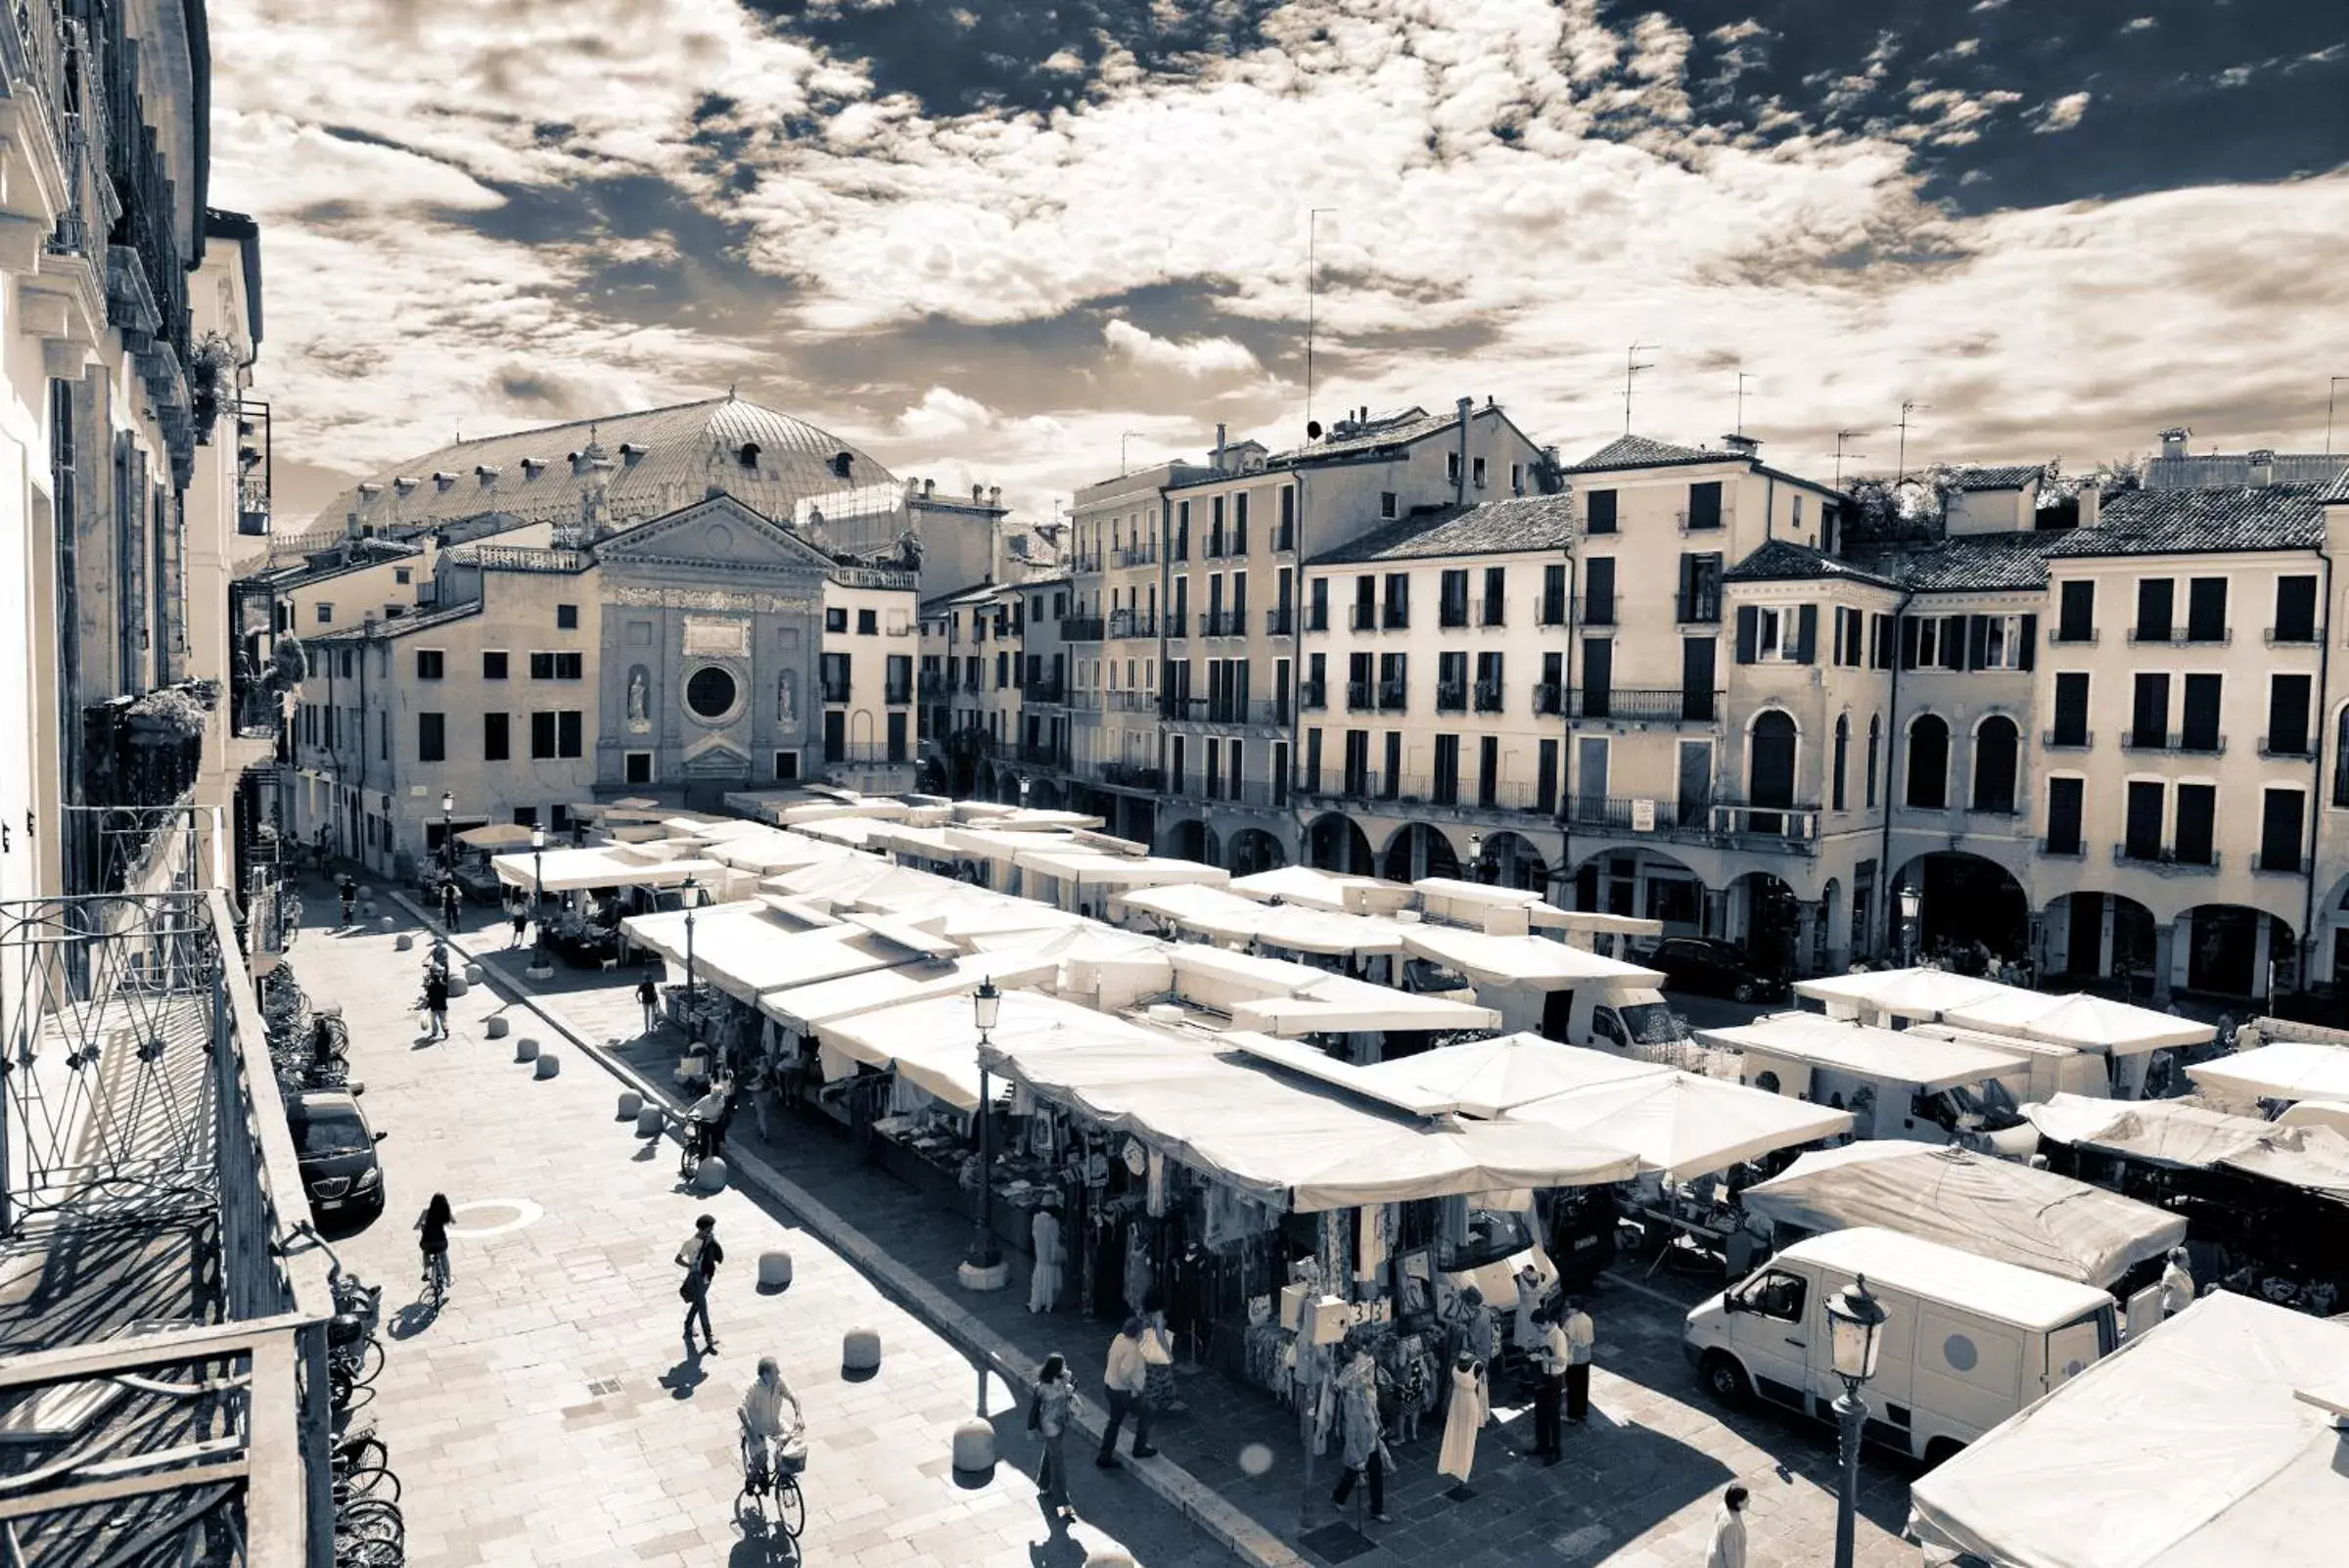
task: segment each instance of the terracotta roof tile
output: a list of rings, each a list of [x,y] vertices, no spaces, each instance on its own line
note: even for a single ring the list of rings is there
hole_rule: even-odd
[[[2296,484],[2160,490],[2127,490],[2103,503],[2097,525],[2069,531],[2049,553],[2050,558],[2268,550],[2314,550],[2326,539],[2318,484]]]
[[[1400,520],[1313,558],[1308,565],[1334,565],[1441,557],[1560,551],[1573,542],[1576,527],[1572,496],[1563,494],[1496,499],[1463,509],[1448,508]]]
[[[1577,463],[1568,466],[1566,472],[1585,472],[1706,462],[1745,461],[1749,454],[1727,450],[1709,450],[1677,445],[1627,433]]]

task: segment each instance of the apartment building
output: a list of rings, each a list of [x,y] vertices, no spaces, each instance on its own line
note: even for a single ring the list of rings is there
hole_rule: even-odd
[[[868,566],[831,565],[821,580],[823,623],[818,674],[823,706],[819,745],[822,777],[865,793],[896,793],[912,789],[916,781],[916,713],[917,612],[911,573]],[[784,751],[775,756],[773,781],[802,776],[803,761]],[[788,686],[797,672],[786,667],[775,675],[779,686]],[[786,696],[779,689],[777,717],[780,722]]]

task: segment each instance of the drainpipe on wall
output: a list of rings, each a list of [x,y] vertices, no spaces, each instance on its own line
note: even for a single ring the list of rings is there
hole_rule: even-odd
[[[1465,506],[1469,476],[1469,435],[1474,406],[1472,397],[1463,396],[1457,400],[1458,435],[1457,439],[1457,473],[1455,477],[1455,505]]]
[[[1307,471],[1301,467],[1293,475],[1296,502],[1291,553],[1296,563],[1292,610],[1292,655],[1289,777],[1289,801],[1300,863],[1310,863],[1311,850],[1305,807],[1295,789],[1294,778],[1302,757],[1302,683],[1306,667],[1303,662],[1302,639],[1304,614],[1310,598],[1305,569],[1308,554],[1306,544],[1307,516],[1306,493]],[[1273,517],[1277,528],[1277,506]]]
[[[2328,671],[2331,641],[2332,561],[2328,540],[2321,555],[2324,565],[2320,600],[2323,610],[2320,633],[2320,658],[2311,751],[2310,834],[2309,863],[2305,872],[2304,916],[2301,931],[2298,988],[2303,994],[2309,990],[2317,949],[2316,930],[2318,858],[2324,815],[2323,785],[2326,715],[2328,710]],[[2272,984],[2267,1000],[2271,1015],[2275,1012],[2276,1002]]]
[[[1892,760],[1897,747],[1894,737],[1899,733],[1897,709],[1904,640],[1899,628],[1914,599],[1913,591],[1905,594],[1895,611],[1892,653],[1886,715],[1892,722],[1886,726],[1883,765],[1879,777],[1882,788],[1880,803],[1882,817],[1879,857],[1880,873],[1875,901],[1885,928],[1889,931],[1895,893],[1890,855],[1891,815],[1894,800]],[[1871,909],[1871,924],[1878,920],[1875,911]]]
[[[1561,722],[1563,734],[1559,771],[1561,851],[1559,875],[1562,880],[1572,875],[1572,827],[1574,761],[1575,659],[1579,644],[1579,610],[1580,588],[1577,553],[1571,538],[1565,552],[1567,571],[1567,631],[1560,696]]]

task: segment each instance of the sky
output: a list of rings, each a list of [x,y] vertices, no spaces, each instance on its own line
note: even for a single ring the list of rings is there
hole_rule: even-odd
[[[1217,423],[1283,449],[1304,438],[1310,295],[1313,417],[1497,398],[1533,438],[1579,456],[1625,429],[1627,364],[1640,433],[1698,445],[1743,426],[1776,465],[1830,478],[1841,431],[1845,473],[1930,462],[2059,460],[2073,471],[2143,451],[2163,427],[2190,426],[2195,448],[2321,450],[2332,377],[2349,378],[2349,8],[2291,0],[213,0],[213,203],[261,219],[267,332],[257,389],[274,403],[280,516],[307,519],[348,482],[452,439],[737,391],[855,441],[901,476],[999,485],[1021,516],[1047,519],[1082,484],[1212,446]]]

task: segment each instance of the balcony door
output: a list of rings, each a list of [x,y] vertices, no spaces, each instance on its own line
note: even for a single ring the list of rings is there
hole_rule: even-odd
[[[1605,736],[1581,736],[1576,738],[1575,780],[1576,814],[1579,820],[1604,822],[1609,786],[1609,743]]]
[[[1749,772],[1748,805],[1757,807],[1791,807],[1794,804],[1794,783],[1798,736],[1793,718],[1781,711],[1770,710],[1756,717],[1749,738]],[[1773,812],[1752,815],[1749,831],[1762,834],[1782,833],[1785,823]]]

